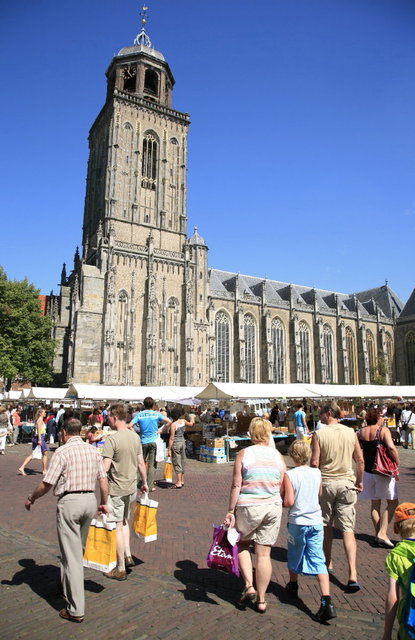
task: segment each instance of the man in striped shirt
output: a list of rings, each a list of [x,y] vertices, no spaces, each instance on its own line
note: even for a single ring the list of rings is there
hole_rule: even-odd
[[[53,487],[57,499],[57,530],[61,556],[61,584],[64,598],[68,605],[59,612],[61,618],[79,623],[84,621],[85,605],[83,561],[83,554],[90,523],[97,511],[97,501],[95,495],[95,486],[98,479],[100,491],[100,502],[97,512],[108,514],[107,502],[108,492],[108,484],[102,458],[95,448],[84,442],[80,437],[81,427],[79,420],[72,418],[64,423],[62,429],[62,440],[65,444],[55,452],[48,470],[43,480],[28,497],[24,505],[28,511],[36,500],[47,493]]]

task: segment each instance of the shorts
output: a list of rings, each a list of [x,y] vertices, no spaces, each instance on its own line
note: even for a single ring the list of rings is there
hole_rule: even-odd
[[[237,506],[235,516],[235,527],[241,535],[241,540],[251,540],[259,544],[272,546],[276,544],[280,528],[282,509],[282,504],[280,503],[271,503],[247,506]]]
[[[136,492],[126,496],[108,496],[108,506],[109,514],[107,517],[107,522],[117,522],[128,521],[131,505],[135,502],[136,498]]]
[[[320,504],[322,511],[323,523],[325,526],[334,524],[341,532],[353,532],[355,527],[355,517],[356,519],[355,504],[357,499],[357,495],[353,479],[341,479],[328,481],[323,479],[322,486],[322,494],[320,498]]]
[[[293,572],[297,574],[311,575],[326,574],[328,573],[322,546],[323,544],[323,525],[300,525],[288,523],[288,539],[287,558],[288,568]]]
[[[299,440],[303,440],[303,438],[306,434],[305,428],[303,426],[299,427],[297,425],[296,430],[296,439]]]
[[[391,477],[384,476],[372,473],[364,472],[363,477],[363,490],[359,495],[359,499],[382,500],[380,499],[393,500],[398,499],[398,493],[396,479]]]

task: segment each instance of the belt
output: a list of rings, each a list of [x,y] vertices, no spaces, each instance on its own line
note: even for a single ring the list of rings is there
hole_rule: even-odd
[[[84,491],[80,490],[82,491],[67,491],[60,495],[59,498],[61,498],[67,495],[74,494],[85,494],[94,493],[94,491]]]

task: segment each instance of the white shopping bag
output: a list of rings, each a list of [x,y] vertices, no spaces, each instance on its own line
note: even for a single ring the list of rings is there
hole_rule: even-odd
[[[39,446],[38,444],[32,452],[32,459],[37,459],[41,460],[42,458],[42,452],[40,444]]]
[[[51,434],[49,440],[49,444],[54,444],[54,438],[53,434]]]
[[[156,440],[156,462],[163,462],[165,459],[166,449],[166,445],[165,443],[159,435]]]

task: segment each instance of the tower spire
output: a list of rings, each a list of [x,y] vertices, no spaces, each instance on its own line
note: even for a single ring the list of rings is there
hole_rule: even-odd
[[[150,39],[145,31],[145,26],[147,21],[148,13],[148,7],[144,5],[141,10],[139,14],[141,17],[141,30],[134,40],[134,44],[138,46],[146,46],[151,48],[152,46]]]

